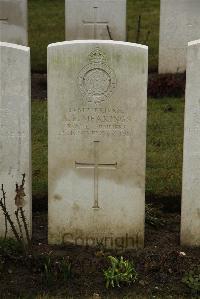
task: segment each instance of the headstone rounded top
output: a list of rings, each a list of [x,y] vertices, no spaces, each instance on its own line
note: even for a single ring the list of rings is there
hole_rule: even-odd
[[[16,49],[26,51],[28,51],[26,52],[30,51],[30,48],[25,46],[23,46],[16,44],[11,43],[3,42],[0,41],[0,47],[4,47]]]
[[[110,44],[121,45],[133,47],[148,50],[148,46],[140,44],[127,42],[118,41],[108,40],[74,40],[72,41],[66,41],[49,44],[48,47],[49,48],[57,46],[73,45],[76,44]]]
[[[192,41],[191,40],[188,44],[188,46],[191,46],[200,44],[200,39]]]

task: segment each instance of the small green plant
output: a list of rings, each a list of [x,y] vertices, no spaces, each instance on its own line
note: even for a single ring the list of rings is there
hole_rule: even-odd
[[[158,211],[151,205],[153,204],[146,204],[146,211],[145,222],[150,225],[157,228],[157,227],[164,226],[165,224],[164,220],[161,219],[161,217],[159,217]]]
[[[111,287],[109,286],[116,287],[114,286],[120,287],[120,283],[124,283],[128,284],[133,283],[137,280],[137,273],[135,269],[134,264],[128,260],[126,260],[122,257],[119,259],[115,257],[111,256],[108,257],[108,258],[111,264],[111,265],[108,269],[104,271],[104,276],[106,280],[106,288]]]
[[[4,238],[0,238],[0,256],[6,257],[13,256],[18,256],[23,254],[23,248],[22,244],[18,242],[14,239],[9,238],[5,239]]]
[[[47,285],[51,285],[52,281],[53,283],[54,277],[54,271],[53,262],[51,256],[51,254],[50,254],[46,256],[44,256],[44,281],[45,281]]]
[[[24,253],[24,249],[21,243],[20,243],[15,240],[10,238],[4,239],[5,238],[0,238],[0,281],[1,279],[1,274],[2,276],[4,272],[8,273],[9,269],[8,262],[8,260],[16,259],[15,260],[20,258]]]
[[[197,268],[191,270],[188,272],[186,272],[182,280],[182,282],[188,286],[192,291],[193,293],[200,294],[200,266],[195,267]]]
[[[52,255],[52,252],[48,253],[50,254],[44,255],[43,254],[41,268],[42,272],[42,276],[45,284],[48,286],[50,286],[51,285],[53,281],[61,281],[66,282],[71,276],[71,263],[68,258],[63,257],[63,258],[59,260],[55,259]]]
[[[61,276],[61,280],[62,279],[66,282],[71,276],[71,264],[68,259],[66,259],[63,257],[61,261],[57,264],[59,264],[59,272]]]
[[[2,273],[3,273],[5,265],[5,261],[0,255],[0,278]]]

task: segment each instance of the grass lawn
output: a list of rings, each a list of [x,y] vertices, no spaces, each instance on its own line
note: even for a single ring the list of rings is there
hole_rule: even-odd
[[[183,135],[183,122],[184,100],[180,98],[167,98],[163,99],[149,99],[148,104],[148,119],[147,142],[147,167],[146,190],[147,197],[164,198],[180,198],[181,194],[182,151]],[[32,101],[32,117],[33,163],[33,197],[38,198],[47,197],[47,102]]]
[[[33,185],[33,198],[42,198],[47,197],[48,189],[47,191],[48,185],[47,167],[48,155],[47,151],[48,145],[47,147],[48,142],[47,123],[47,101],[42,102],[36,101],[32,103],[32,163]]]
[[[29,45],[31,49],[31,55],[32,71],[37,72],[46,72],[47,48],[48,44],[56,42],[63,41],[65,36],[64,19],[64,0],[28,0],[29,14]]]
[[[137,37],[138,19],[141,15],[141,22],[139,43],[149,46],[149,72],[156,71],[158,67],[158,58],[159,36],[159,29],[160,7],[160,0],[127,0],[128,6],[127,5],[128,21],[128,41],[133,42],[137,42]]]
[[[180,98],[164,98],[166,99],[149,100],[148,105],[148,117],[147,140],[147,165],[146,184],[147,198],[151,196],[159,198],[176,198],[181,196],[182,172],[182,157],[183,141],[184,109],[184,100]]]
[[[46,72],[46,53],[48,44],[55,42],[59,42],[65,40],[65,25],[64,0],[29,0],[29,45],[31,48],[32,71],[37,72]],[[127,0],[127,9],[128,15],[127,19],[128,29],[128,41],[135,42],[137,37],[138,17],[141,16],[141,23],[139,43],[145,44],[149,46],[149,68],[151,72],[157,70],[158,58],[159,21],[160,0]]]

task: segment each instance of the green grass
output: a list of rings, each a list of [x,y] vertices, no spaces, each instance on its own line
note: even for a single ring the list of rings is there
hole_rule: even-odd
[[[182,160],[183,138],[184,108],[184,100],[179,98],[174,99],[172,98],[165,99],[149,100],[148,105],[148,118],[147,141],[147,161],[146,184],[146,190],[147,196],[153,195],[160,198],[177,197],[181,196],[182,168]]]
[[[65,38],[65,25],[64,0],[29,0],[29,45],[31,48],[31,53],[32,71],[37,72],[46,72],[46,57],[47,47],[50,43],[63,41]],[[149,46],[149,68],[151,72],[157,69],[158,61],[158,50],[159,28],[159,24],[160,0],[127,0],[127,8],[128,41],[136,42],[138,21],[138,16],[141,16],[141,34],[138,42]],[[147,34],[150,30],[150,35],[147,41]]]
[[[147,197],[152,196],[160,198],[176,197],[180,197],[181,193],[182,152],[183,134],[183,122],[184,100],[179,98],[166,98],[161,100],[149,99],[148,104],[148,118],[147,141],[147,160],[146,191]],[[32,102],[32,117],[33,163],[33,196],[38,198],[43,197],[47,197],[47,102]]]
[[[47,140],[48,136],[47,129],[47,102],[35,101],[32,104],[32,162],[33,184],[33,198],[40,198],[47,197],[48,180],[47,175],[47,162],[48,158],[47,147]]]
[[[138,17],[141,16],[141,22],[139,43],[149,46],[149,71],[156,71],[158,67],[158,58],[159,36],[159,26],[160,4],[160,0],[127,0],[128,6],[127,4],[128,22],[128,41],[133,42],[137,42],[137,37]],[[147,35],[149,30],[149,36]]]
[[[29,8],[29,45],[31,48],[31,55],[32,71],[42,72],[46,72],[47,50],[48,44],[56,42],[63,41],[65,35],[64,20],[65,22],[64,13],[64,0],[28,0]]]

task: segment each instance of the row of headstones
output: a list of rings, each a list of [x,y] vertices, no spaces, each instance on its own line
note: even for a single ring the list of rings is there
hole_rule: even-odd
[[[186,67],[186,53],[187,43],[200,38],[200,0],[161,0],[160,29],[159,64],[159,73],[169,73],[184,72]],[[88,39],[113,40],[126,41],[126,0],[66,0],[66,17],[65,21],[66,33],[66,40],[79,40]],[[0,0],[0,41],[9,42],[23,45],[27,45],[28,41],[27,32],[27,0]]]
[[[94,39],[107,40],[114,39],[112,40],[126,41],[126,0],[65,0],[66,16],[65,20],[66,34],[66,40],[79,40],[77,39],[85,40]],[[27,46],[28,44],[28,33],[27,10],[27,0],[0,0],[0,41],[7,42]]]
[[[48,131],[49,211],[49,242],[55,244],[70,242],[77,244],[94,245],[101,243],[106,247],[139,248],[144,244],[145,188],[146,132],[148,60],[148,47],[140,45],[122,42],[106,41],[73,41],[48,45]],[[12,216],[16,208],[14,186],[20,179],[22,172],[26,174],[25,194],[26,192],[25,210],[31,230],[31,143],[30,55],[29,48],[6,43],[0,43],[0,104],[1,118],[0,149],[1,160],[0,183],[4,185],[7,197],[7,208]],[[200,153],[199,149],[200,139],[200,40],[189,44],[188,55],[185,124],[181,236],[182,245],[200,246]],[[5,219],[2,212],[0,218],[0,235],[3,236],[5,231]]]

